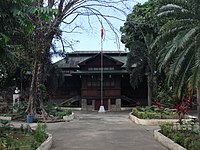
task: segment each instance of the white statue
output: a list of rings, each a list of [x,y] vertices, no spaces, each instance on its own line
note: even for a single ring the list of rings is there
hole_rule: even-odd
[[[20,95],[20,91],[17,86],[16,88],[13,95],[13,106],[17,105],[15,104],[19,105]],[[17,112],[17,110],[13,108],[13,112]]]
[[[17,86],[14,92],[16,93],[14,94],[19,94],[20,92],[20,91]]]

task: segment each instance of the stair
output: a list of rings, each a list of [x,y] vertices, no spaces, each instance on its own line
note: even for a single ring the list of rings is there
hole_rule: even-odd
[[[68,105],[68,106],[73,103],[77,101],[80,101],[81,99],[81,97],[79,96],[73,96],[75,97],[71,97],[71,98],[66,100],[60,104],[60,106],[64,106]]]
[[[135,104],[138,103],[134,100],[124,95],[123,96],[122,94],[121,99],[127,101],[131,104],[137,105]]]

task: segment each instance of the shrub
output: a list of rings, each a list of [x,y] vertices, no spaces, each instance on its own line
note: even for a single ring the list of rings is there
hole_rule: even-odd
[[[199,150],[200,146],[200,141],[199,140],[197,141],[191,141],[191,142],[188,147],[188,150]]]
[[[34,138],[36,141],[37,142],[41,143],[42,142],[48,137],[47,132],[47,125],[45,124],[40,124],[40,122],[37,126],[37,127],[33,134]]]
[[[70,109],[65,109],[67,110],[58,111],[56,114],[56,116],[60,116],[60,117],[64,116],[68,116],[72,114],[72,110]]]
[[[176,118],[176,117],[171,109],[166,108],[158,106],[147,106],[145,107],[134,107],[132,110],[132,114],[142,119],[171,119]]]
[[[172,137],[173,141],[179,144],[184,146],[185,145],[181,143],[184,141],[185,137],[183,133],[179,132],[175,132],[174,135],[173,133],[171,139]]]
[[[186,149],[189,149],[189,146],[193,139],[191,137],[187,137],[184,139],[184,143],[183,144]]]
[[[172,125],[170,124],[162,124],[160,125],[161,131],[161,133],[167,136],[167,135],[171,133],[172,127]]]
[[[200,148],[200,135],[192,130],[190,129],[192,128],[187,126],[191,126],[189,124],[185,125],[179,124],[180,125],[176,124],[177,125],[173,127],[173,124],[163,124],[161,125],[160,126],[161,130],[160,132],[164,135],[171,139],[175,142],[179,144],[189,150],[199,150]]]
[[[14,110],[18,113],[20,114],[25,112],[25,111],[27,107],[27,102],[23,101],[18,102],[20,103],[15,103],[14,107],[12,104],[9,109],[11,110],[11,112]]]
[[[59,117],[67,116],[72,114],[72,110],[70,109],[63,109],[60,107],[56,107],[56,105],[51,104],[47,104],[45,107],[45,109],[49,115],[51,115]]]

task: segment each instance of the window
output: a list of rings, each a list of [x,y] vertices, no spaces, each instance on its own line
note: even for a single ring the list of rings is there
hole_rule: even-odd
[[[89,67],[88,70],[91,71],[100,71],[101,69],[101,67]],[[105,67],[102,69],[106,71],[110,70],[114,70],[114,67]]]
[[[96,76],[94,76],[90,78],[89,77],[87,83],[88,87],[100,87],[100,81],[98,77]]]
[[[92,68],[88,68],[89,71],[95,70]]]
[[[101,85],[101,81],[99,76],[94,76],[90,78],[88,78],[87,85],[89,87],[100,87]],[[115,82],[113,78],[105,77],[104,76],[103,86],[106,87],[114,87],[115,86]]]
[[[115,83],[113,78],[105,78],[104,81],[104,86],[107,87],[114,87]]]

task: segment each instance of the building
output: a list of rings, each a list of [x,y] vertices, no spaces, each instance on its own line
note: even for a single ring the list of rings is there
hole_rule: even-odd
[[[121,51],[105,51],[102,53],[98,51],[77,51],[70,53],[63,59],[55,63],[54,65],[61,69],[65,77],[65,81],[57,90],[56,94],[57,98],[63,99],[67,102],[74,102],[78,101],[80,106],[81,106],[82,110],[98,110],[101,104],[101,92],[103,91],[103,99],[103,104],[106,110],[113,111],[117,111],[121,110],[121,107],[135,105],[136,101],[144,102],[147,96],[147,87],[145,83],[139,85],[137,89],[132,88],[129,82],[129,75],[126,69],[127,52]],[[103,67],[103,89],[101,91],[101,54],[103,59],[102,63]]]

